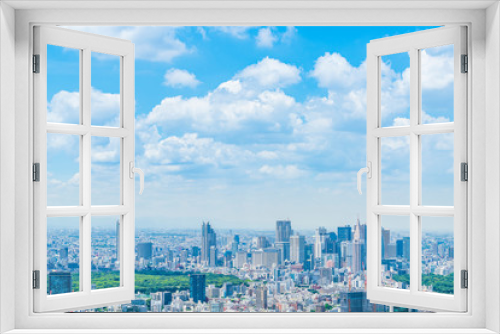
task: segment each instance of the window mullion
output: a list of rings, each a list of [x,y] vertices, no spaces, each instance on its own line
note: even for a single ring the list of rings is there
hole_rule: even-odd
[[[81,237],[82,248],[80,252],[81,262],[82,267],[81,270],[82,276],[81,281],[83,285],[83,291],[90,294],[91,288],[91,220],[90,211],[83,216],[82,222],[83,224]],[[82,85],[81,95],[82,97],[82,125],[90,129],[91,123],[91,50],[87,48],[83,50],[81,71]],[[83,206],[87,208],[91,207],[91,137],[90,130],[82,136],[82,155],[81,159],[82,175],[82,182]]]
[[[419,176],[420,170],[420,161],[419,137],[414,130],[418,126],[419,114],[419,88],[420,84],[419,79],[420,70],[418,49],[412,48],[410,51],[410,125],[411,129],[410,134],[410,206],[411,210],[410,215],[410,290],[412,294],[419,290],[419,274],[420,268],[418,256],[419,240],[418,229],[419,231],[419,218],[414,211],[420,203],[419,197],[420,191],[420,180]]]

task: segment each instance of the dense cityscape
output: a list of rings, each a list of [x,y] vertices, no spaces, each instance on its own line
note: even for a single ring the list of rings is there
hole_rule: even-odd
[[[218,230],[208,222],[202,222],[201,230],[167,230],[137,229],[136,234],[136,297],[129,304],[113,305],[81,312],[367,312],[418,311],[373,304],[366,298],[366,258],[367,228],[358,219],[354,225],[339,226],[332,232],[321,226],[314,231],[293,231],[291,220],[277,220],[274,231],[234,230]],[[78,230],[54,228],[48,230],[48,278],[47,293],[52,294],[68,293],[79,290],[79,239]],[[453,259],[454,255],[453,236],[440,234],[422,234],[422,290],[453,295]],[[92,228],[92,290],[120,286],[119,263],[119,241],[116,237],[119,227],[118,222],[108,229]],[[381,247],[382,251],[381,281],[384,286],[401,289],[409,289],[410,238],[399,231],[382,229]]]

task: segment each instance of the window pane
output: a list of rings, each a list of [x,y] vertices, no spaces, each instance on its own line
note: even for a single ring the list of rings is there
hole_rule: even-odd
[[[421,217],[421,224],[422,270],[422,277],[421,290],[423,291],[447,294],[454,294],[454,222],[453,217]]]
[[[405,52],[381,57],[381,120],[381,127],[398,126],[408,126],[410,114],[410,62],[409,53]]]
[[[410,289],[410,221],[409,216],[380,216],[381,232],[381,286],[402,289]]]
[[[47,206],[76,206],[80,204],[80,136],[74,135],[47,133]]]
[[[116,287],[120,287],[120,228],[121,220],[119,216],[92,216],[92,227],[91,231],[92,235],[92,281],[91,279],[92,289],[100,289]]]
[[[109,55],[95,52],[92,52],[91,67],[91,83],[92,87],[91,96],[91,124],[97,126],[106,126],[119,127],[120,125],[120,63],[121,57],[113,55]]]
[[[92,147],[91,159],[92,161],[92,189],[91,193],[92,197],[92,205],[117,205],[121,204],[121,196],[120,192],[121,186],[120,155],[121,149],[121,138],[97,137],[92,137],[91,143]]]
[[[80,256],[79,252],[80,248],[80,217],[49,217],[47,220],[47,294],[53,295],[79,291],[79,278]]]
[[[381,203],[385,205],[409,205],[410,182],[409,177],[409,167],[410,163],[409,146],[409,136],[393,137],[381,138]]]
[[[80,50],[52,45],[47,45],[47,122],[63,123],[80,124]]]
[[[421,124],[432,123],[436,123],[453,122],[454,118],[454,45],[447,45],[445,46],[436,47],[420,50],[421,72]]]
[[[453,168],[454,162],[454,156],[453,152],[454,146],[454,133],[443,134],[421,135],[421,141],[422,169],[422,205],[454,206],[454,172]]]

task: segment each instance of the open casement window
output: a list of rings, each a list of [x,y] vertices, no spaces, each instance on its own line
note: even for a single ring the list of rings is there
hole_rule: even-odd
[[[58,28],[41,26],[34,28],[34,62],[33,66],[34,96],[34,306],[35,312],[64,311],[89,308],[131,301],[134,295],[134,174],[137,170],[134,165],[134,45],[128,41]],[[53,241],[61,230],[72,230],[69,242],[56,250]],[[111,282],[98,282],[101,272],[114,272],[116,279]],[[63,266],[52,264],[55,256],[62,258]],[[116,75],[109,75],[108,69],[113,69]],[[104,62],[103,67],[99,67],[99,62]],[[107,76],[103,78],[104,68]]]
[[[372,303],[400,306],[423,310],[466,311],[467,290],[462,287],[462,275],[466,275],[467,215],[467,184],[466,180],[467,146],[466,112],[467,108],[467,52],[465,27],[445,27],[371,41],[367,47],[367,219],[368,223],[367,296]]]

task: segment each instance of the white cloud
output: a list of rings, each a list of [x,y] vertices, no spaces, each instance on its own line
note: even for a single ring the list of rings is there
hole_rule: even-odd
[[[301,177],[307,174],[306,171],[300,169],[295,165],[279,165],[275,166],[263,165],[259,170],[260,173],[266,175],[278,178],[285,179],[292,179]]]
[[[295,66],[286,64],[272,58],[266,57],[256,64],[250,65],[236,75],[235,77],[257,85],[262,88],[283,88],[297,83],[301,81],[300,73],[300,69]]]
[[[219,26],[217,27],[212,27],[211,29],[227,34],[238,39],[245,39],[249,37],[248,31],[254,27],[246,26]]]
[[[422,50],[421,53],[422,89],[426,90],[437,89],[442,89],[447,87],[453,83],[454,79],[454,75],[453,46],[443,46],[445,47],[433,48],[438,50],[426,49]]]
[[[213,138],[199,138],[197,133],[185,133],[182,137],[172,136],[168,137],[157,142],[150,142],[145,145],[145,151],[144,155],[150,162],[164,164],[179,164],[192,163],[202,165],[212,165],[216,166],[225,165],[234,165],[242,162],[251,156],[251,152],[242,149],[235,145],[230,145],[215,141]]]
[[[80,92],[70,92],[62,90],[52,96],[52,98],[47,104],[48,109],[47,118],[47,122],[78,124],[80,115]],[[92,88],[91,95],[92,121],[93,125],[119,126],[120,94],[104,93],[96,89]]]
[[[132,41],[135,45],[135,58],[157,62],[164,62],[169,63],[175,58],[191,53],[195,51],[195,47],[189,47],[177,37],[177,30],[182,29],[179,27],[152,26],[119,27],[110,26],[87,26],[83,27],[68,27],[66,28],[118,38]]]
[[[358,89],[366,86],[366,66],[364,62],[358,67],[352,66],[344,57],[337,53],[327,53],[316,60],[314,68],[311,72],[310,75],[318,81],[319,87],[326,88],[330,90],[337,90],[344,91],[350,89]]]
[[[185,70],[177,69],[172,68],[167,71],[164,76],[165,82],[164,80],[164,85],[176,88],[187,87],[194,88],[200,84],[201,82],[197,80],[195,75]]]
[[[290,43],[296,35],[297,34],[297,30],[296,28],[292,26],[288,26],[287,28],[286,26],[286,31],[282,34],[281,39],[282,42],[285,43]]]
[[[270,27],[265,27],[267,28],[260,28],[256,37],[256,44],[258,47],[269,48],[273,47],[274,43],[279,40],[278,39],[278,38],[274,33]]]

